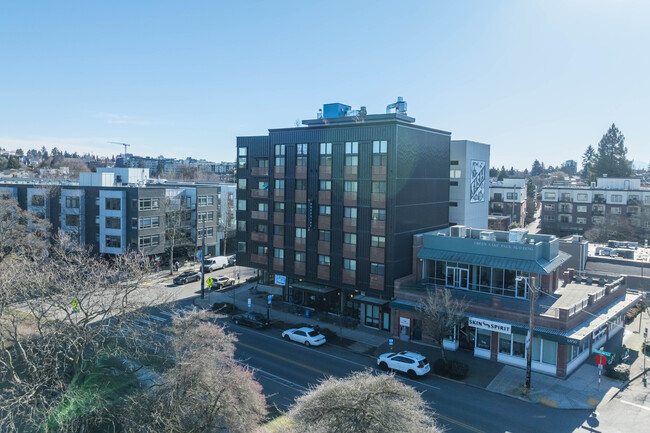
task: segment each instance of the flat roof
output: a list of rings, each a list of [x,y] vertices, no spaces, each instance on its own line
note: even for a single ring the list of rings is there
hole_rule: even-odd
[[[596,281],[591,284],[571,282],[561,287],[551,294],[547,294],[537,299],[537,304],[548,308],[569,308],[582,301],[588,298],[589,295],[597,292],[606,290],[604,285],[600,286]],[[612,276],[607,278],[609,283],[610,283],[619,278]]]

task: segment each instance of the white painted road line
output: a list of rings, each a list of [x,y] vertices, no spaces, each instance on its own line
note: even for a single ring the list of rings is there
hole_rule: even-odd
[[[622,400],[618,400],[622,403],[639,408],[645,410],[650,411],[650,407],[648,407],[634,403]]]

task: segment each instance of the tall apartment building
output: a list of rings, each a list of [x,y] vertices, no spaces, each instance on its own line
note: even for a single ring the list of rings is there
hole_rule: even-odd
[[[462,225],[475,228],[488,228],[488,193],[488,185],[490,161],[490,145],[464,140],[452,140],[450,148],[450,196],[449,221],[451,225]]]
[[[342,104],[326,104],[317,119],[303,121],[304,127],[270,129],[268,135],[237,138],[238,168],[237,172],[238,192],[237,220],[238,264],[258,268],[267,281],[286,281],[283,294],[286,300],[319,310],[358,316],[363,324],[381,329],[390,329],[390,309],[388,304],[393,295],[393,280],[411,272],[411,248],[413,234],[448,226],[449,202],[449,157],[450,133],[418,125],[405,112],[406,103],[401,100],[388,107],[386,114],[367,114],[364,107],[357,112]],[[390,112],[393,105],[397,112]]]
[[[511,223],[523,224],[525,220],[527,196],[526,191],[526,179],[507,178],[500,181],[491,182],[489,187],[490,203],[490,215],[501,216],[509,216]]]
[[[650,233],[650,188],[641,187],[640,179],[606,178],[600,178],[589,186],[550,186],[542,188],[542,230],[546,233],[562,235],[579,234],[591,228],[596,224],[607,221],[614,223],[624,220],[636,229],[638,233],[647,237]]]
[[[207,255],[218,255],[219,236],[218,230],[223,221],[221,186],[186,183],[171,183],[159,184],[149,182],[148,169],[128,168],[99,168],[96,173],[81,173],[79,183],[50,181],[40,184],[23,182],[3,181],[0,185],[0,194],[17,200],[21,208],[37,214],[50,222],[54,233],[60,229],[73,235],[84,245],[92,246],[93,251],[104,254],[122,254],[130,250],[139,250],[148,255],[164,255],[169,245],[171,235],[167,229],[172,218],[184,234],[183,241],[177,241],[176,257],[193,255],[205,235]]]

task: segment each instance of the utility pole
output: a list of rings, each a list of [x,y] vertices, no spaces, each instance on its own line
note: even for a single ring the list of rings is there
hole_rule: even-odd
[[[205,261],[205,217],[203,220],[202,238],[201,261],[201,299],[205,299],[205,269],[204,265]]]
[[[527,353],[526,357],[527,362],[526,371],[526,381],[525,385],[527,390],[530,390],[531,385],[532,367],[532,357],[533,335],[535,306],[535,277],[530,277],[531,284],[529,286],[529,298],[530,302],[529,323],[529,331],[527,341]],[[524,277],[517,277],[517,281],[524,281],[524,284],[528,284],[528,278]]]

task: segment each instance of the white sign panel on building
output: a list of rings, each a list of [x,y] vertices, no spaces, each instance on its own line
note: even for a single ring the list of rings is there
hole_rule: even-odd
[[[492,321],[473,317],[469,317],[468,320],[469,326],[488,330],[495,331],[506,334],[511,334],[511,325],[499,322]]]

